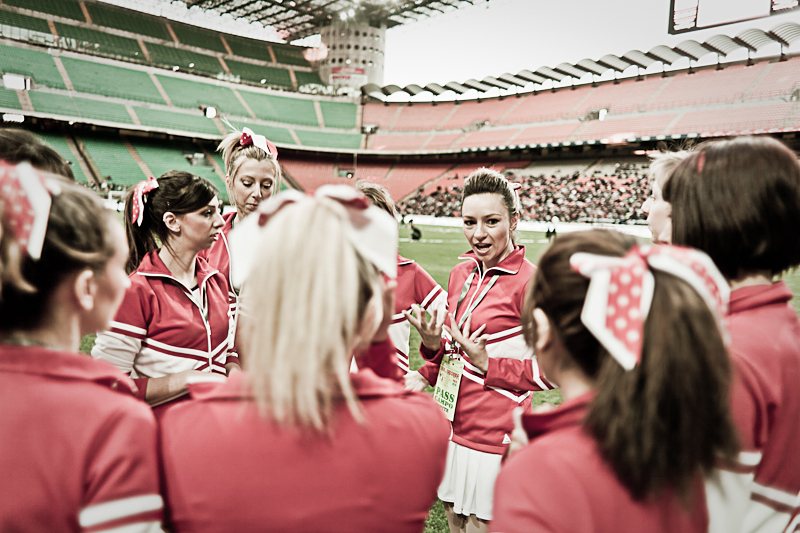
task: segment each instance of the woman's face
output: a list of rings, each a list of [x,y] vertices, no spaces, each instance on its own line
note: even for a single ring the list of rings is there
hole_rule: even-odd
[[[654,244],[671,244],[672,231],[671,220],[671,205],[663,199],[661,188],[655,180],[652,184],[652,196],[647,199],[641,208],[647,215],[648,225],[652,235],[652,240]]]
[[[483,264],[484,268],[491,268],[495,266],[513,250],[513,244],[511,238],[511,231],[516,227],[517,219],[510,220],[508,212],[499,194],[491,193],[483,193],[469,196],[463,201],[462,210],[463,228],[465,236],[472,249]]]
[[[177,237],[181,242],[182,247],[197,252],[210,248],[219,237],[219,233],[224,225],[224,221],[219,210],[219,201],[217,197],[213,197],[207,205],[197,210],[176,217],[180,223],[180,232]]]
[[[275,192],[277,179],[276,173],[273,163],[269,160],[246,159],[239,166],[231,183],[230,177],[226,177],[229,189],[232,191],[237,210],[237,216],[241,219],[255,211],[261,201],[270,197]]]
[[[126,236],[122,226],[114,221],[109,221],[109,236],[114,245],[114,253],[102,271],[96,274],[95,279],[96,290],[93,309],[88,312],[81,322],[81,334],[88,334],[109,329],[111,321],[114,317],[127,289],[130,285],[130,280],[124,269],[128,258],[128,249]]]

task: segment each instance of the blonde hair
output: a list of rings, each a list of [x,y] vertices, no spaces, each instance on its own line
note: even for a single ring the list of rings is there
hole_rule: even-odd
[[[390,194],[383,186],[367,181],[360,181],[356,184],[355,188],[369,198],[372,204],[382,209],[388,213],[394,218],[396,218],[396,209],[395,204]]]
[[[228,182],[232,184],[241,165],[245,160],[251,159],[259,161],[270,161],[275,172],[275,192],[277,193],[280,189],[282,175],[282,171],[279,163],[276,157],[265,152],[253,144],[242,147],[240,143],[242,132],[235,129],[234,131],[225,136],[217,147],[217,151],[222,153],[226,175],[230,178],[226,181],[229,197],[235,204],[235,196]]]
[[[673,152],[660,152],[650,156],[651,160],[649,167],[648,174],[649,181],[657,184],[662,189],[676,167],[692,153],[687,150],[682,150]]]
[[[378,273],[356,250],[346,236],[350,222],[344,208],[331,199],[309,199],[285,206],[271,218],[255,243],[257,250],[251,271],[244,285],[239,331],[244,365],[255,400],[263,416],[270,414],[277,422],[308,427],[321,431],[326,429],[337,404],[343,401],[356,419],[361,420],[360,407],[350,380],[349,368],[353,351],[356,347],[370,300],[377,294]]]

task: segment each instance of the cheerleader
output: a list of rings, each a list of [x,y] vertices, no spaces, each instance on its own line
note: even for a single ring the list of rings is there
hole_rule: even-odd
[[[352,375],[349,370],[352,355],[368,344],[387,339],[393,281],[383,281],[396,275],[397,223],[348,186],[321,187],[314,198],[289,190],[262,204],[258,213],[232,232],[233,259],[249,272],[243,286],[239,339],[245,354],[243,372],[234,373],[225,383],[191,385],[191,400],[169,407],[160,421],[164,485],[173,531],[291,531],[297,533],[375,531],[415,533],[421,531],[443,473],[449,428],[437,405],[426,395],[407,392],[401,384],[379,377],[366,365]],[[238,242],[243,242],[247,257],[239,255]]]
[[[0,469],[4,478],[0,486],[0,530],[20,532],[59,531],[67,532],[121,530],[141,533],[159,531],[162,511],[156,451],[156,424],[150,409],[135,398],[135,383],[111,365],[77,353],[82,336],[108,327],[129,283],[125,270],[127,251],[123,228],[92,192],[54,176],[43,178],[27,163],[16,167],[0,162],[0,212],[5,212],[0,227],[0,401]]]
[[[647,216],[648,226],[651,232],[652,240],[654,244],[671,244],[671,207],[663,198],[662,191],[669,177],[676,167],[688,156],[690,152],[683,150],[676,152],[660,152],[652,156],[648,171],[651,190],[651,194],[642,206],[642,210]]]
[[[800,265],[800,168],[795,154],[779,142],[767,137],[744,137],[701,145],[675,170],[664,188],[664,199],[672,204],[672,238],[674,243],[697,248],[709,254],[730,284],[731,294],[728,321],[731,337],[730,349],[737,371],[732,404],[744,450],[735,469],[755,476],[743,530],[749,532],[781,532],[800,505],[800,456],[797,452],[800,439],[800,332],[800,321],[790,302],[793,292],[777,276]]]
[[[405,373],[409,372],[409,347],[410,325],[403,312],[412,310],[412,306],[416,305],[437,318],[437,322],[441,323],[445,319],[447,300],[447,294],[437,282],[419,265],[413,260],[402,257],[398,253],[397,258],[397,267],[398,271],[395,307],[389,332],[393,344],[396,350],[399,368]],[[355,188],[368,197],[373,204],[387,212],[396,220],[396,212],[394,202],[387,190],[381,186],[370,182],[360,182]]]
[[[733,460],[738,450],[736,432],[727,401],[731,367],[724,343],[722,318],[729,291],[724,279],[707,255],[685,248],[636,246],[633,239],[614,232],[596,230],[563,235],[542,255],[522,313],[523,333],[549,380],[560,386],[564,401],[558,408],[543,408],[521,415],[522,440],[530,437],[531,443],[512,455],[497,478],[493,530],[505,533],[537,531],[568,532],[591,531],[644,531],[656,533],[736,532],[737,509],[704,493],[703,477],[712,477],[718,460]]]
[[[420,333],[422,340],[421,353],[428,362],[417,372],[408,373],[406,386],[415,391],[436,383],[441,363],[448,366],[447,375],[458,382],[457,390],[448,389],[446,397],[452,422],[452,437],[449,445],[447,471],[437,494],[444,504],[451,532],[468,531],[487,531],[491,519],[494,483],[513,425],[511,412],[529,397],[530,393],[487,385],[484,372],[475,365],[459,344],[452,341],[452,330],[464,330],[467,338],[478,341],[481,350],[487,352],[489,359],[511,358],[521,360],[533,369],[538,383],[528,389],[546,389],[550,386],[539,377],[538,367],[522,337],[519,321],[525,290],[536,268],[525,257],[525,247],[515,245],[515,229],[519,219],[519,203],[511,184],[499,174],[487,169],[478,169],[465,180],[462,201],[462,216],[465,236],[472,250],[459,258],[467,260],[456,266],[450,274],[448,290],[448,307],[451,313],[449,326],[441,326],[434,320],[426,321],[417,308],[414,314],[405,311],[406,318]],[[470,333],[470,323],[477,329]]]
[[[132,188],[126,197],[125,218],[129,244],[128,269],[131,285],[109,331],[98,334],[91,356],[109,361],[133,378],[139,388],[140,396],[152,405],[158,405],[187,393],[187,381],[206,377],[211,373],[223,376],[238,367],[238,358],[228,351],[229,318],[228,289],[225,277],[198,255],[218,239],[224,223],[220,214],[216,188],[207,180],[185,172],[169,171],[157,179],[151,178]]]

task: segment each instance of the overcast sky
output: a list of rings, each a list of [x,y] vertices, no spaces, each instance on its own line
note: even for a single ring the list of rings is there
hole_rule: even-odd
[[[475,5],[391,29],[387,33],[384,83],[404,86],[414,82],[420,85],[477,79],[546,66],[554,67],[563,62],[574,63],[584,58],[597,59],[607,54],[621,55],[632,49],[646,51],[660,44],[674,46],[687,38],[702,42],[713,35],[724,34],[733,37],[744,29],[756,27],[766,31],[782,22],[800,22],[800,10],[770,17],[676,35],[669,35],[668,28],[670,0],[488,0],[476,0]],[[779,54],[778,44],[765,47],[753,57]],[[727,7],[742,3],[747,4],[765,0],[708,0],[728,2]],[[728,57],[732,60],[747,58],[743,50]],[[675,67],[688,68],[688,59],[676,63]],[[716,54],[705,57],[705,62],[716,62]],[[800,43],[795,43],[790,52],[800,52]],[[660,63],[650,70],[660,71]],[[408,99],[406,95],[398,95],[398,99]]]

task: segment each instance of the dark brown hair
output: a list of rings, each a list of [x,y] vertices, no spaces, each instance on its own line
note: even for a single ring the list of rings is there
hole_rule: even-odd
[[[800,264],[800,176],[800,165],[795,154],[778,141],[765,137],[741,137],[730,140],[709,142],[702,145],[676,168],[663,191],[664,199],[672,205],[672,243],[697,248],[707,253],[727,279],[736,279],[747,273],[767,271],[774,275]]]
[[[462,206],[465,199],[470,196],[474,195],[487,193],[500,195],[504,206],[508,213],[510,222],[514,220],[515,216],[520,215],[520,208],[518,200],[507,179],[497,172],[486,168],[479,168],[473,172],[465,179],[462,197]],[[512,229],[511,234],[513,244],[517,242],[517,231]]]
[[[599,451],[636,500],[642,500],[669,487],[688,499],[696,475],[711,470],[719,458],[732,458],[738,450],[737,437],[728,406],[731,364],[714,315],[697,292],[679,278],[654,270],[655,290],[645,326],[641,362],[628,372],[611,356],[585,327],[580,318],[590,281],[572,269],[569,262],[573,254],[580,252],[620,257],[635,245],[635,240],[615,232],[594,230],[559,236],[542,256],[527,295],[522,314],[523,333],[529,345],[535,346],[536,333],[532,315],[535,308],[540,308],[549,318],[552,331],[562,342],[569,354],[561,364],[577,367],[595,383],[596,394],[583,424],[598,442]]]
[[[357,183],[355,188],[369,198],[372,204],[384,210],[394,218],[396,214],[395,204],[389,192],[382,186],[371,182],[362,181]]]
[[[42,142],[30,132],[14,128],[1,128],[0,133],[0,159],[13,163],[18,163],[24,161],[29,161],[33,167],[43,171],[59,175],[74,181],[74,175],[69,165],[60,154]]]
[[[141,227],[134,222],[132,212],[134,187],[130,188],[126,194],[124,216],[129,248],[129,258],[126,267],[127,272],[131,273],[138,267],[145,255],[162,245],[169,247],[169,230],[163,222],[163,215],[169,211],[177,216],[200,210],[219,194],[213,184],[204,178],[182,171],[168,171],[158,178],[158,187],[147,193]]]
[[[7,333],[14,330],[26,330],[38,327],[47,317],[47,307],[54,291],[69,275],[88,269],[98,272],[102,271],[110,258],[114,255],[115,247],[109,230],[110,224],[117,223],[113,213],[105,208],[97,195],[81,186],[68,182],[63,178],[54,176],[49,179],[57,183],[60,192],[52,196],[52,202],[41,257],[35,261],[27,256],[16,258],[24,284],[5,277],[7,265],[3,264],[2,297],[0,304],[0,331]],[[12,237],[4,230],[2,238],[2,249],[13,249],[13,243],[8,242]]]

